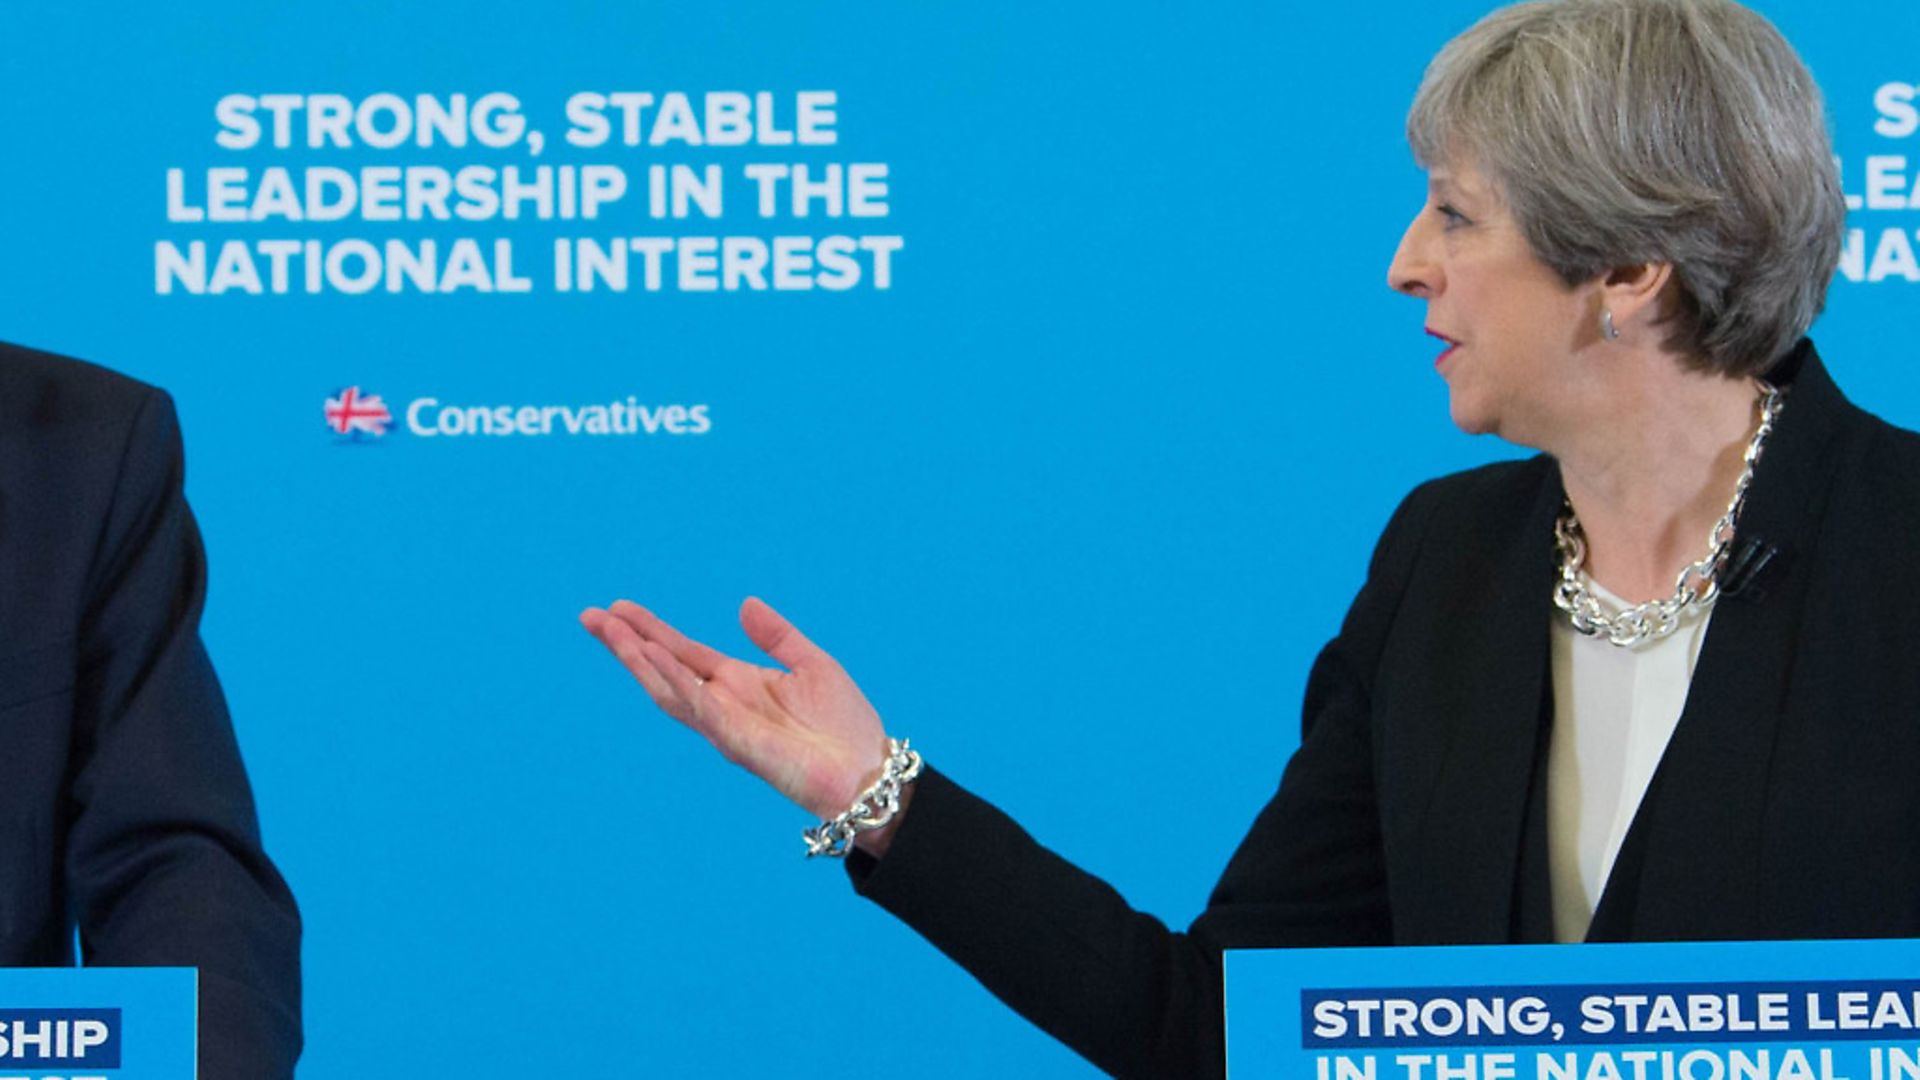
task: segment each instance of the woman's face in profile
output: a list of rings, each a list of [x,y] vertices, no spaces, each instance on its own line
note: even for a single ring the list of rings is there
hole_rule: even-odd
[[[1580,348],[1599,340],[1599,300],[1591,287],[1570,287],[1533,252],[1496,187],[1469,162],[1453,162],[1430,170],[1427,200],[1406,230],[1389,270],[1390,287],[1427,302],[1426,329],[1446,346],[1435,365],[1449,386],[1451,419],[1466,433],[1494,433],[1519,444],[1540,447],[1540,437],[1552,431],[1568,379],[1578,375],[1570,357]]]

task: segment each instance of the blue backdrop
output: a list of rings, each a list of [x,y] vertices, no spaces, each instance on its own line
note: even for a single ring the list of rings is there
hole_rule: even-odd
[[[0,14],[0,337],[93,359],[167,386],[178,398],[213,576],[205,632],[229,692],[268,836],[307,916],[308,1077],[748,1075],[838,1078],[905,1054],[912,1076],[1085,1075],[1091,1071],[850,890],[837,867],[801,861],[804,817],[659,714],[574,622],[579,608],[628,594],[725,648],[751,654],[732,614],[747,593],[766,596],[845,663],[899,735],[1143,907],[1181,925],[1192,917],[1294,745],[1304,671],[1352,597],[1377,529],[1418,480],[1515,452],[1453,431],[1419,305],[1385,289],[1386,263],[1424,188],[1400,138],[1404,111],[1428,56],[1484,9],[1461,0],[1382,7],[1131,3],[1098,8],[966,3],[524,5],[468,3],[9,5]],[[1914,427],[1919,146],[1902,109],[1920,75],[1920,8],[1903,0],[1763,2],[1824,83],[1861,238],[1815,337],[1852,397]],[[620,171],[628,190],[590,219],[486,207],[511,165],[520,184]],[[872,166],[833,217],[823,192],[797,217],[782,185],[766,218],[748,166]],[[720,210],[653,214],[650,167],[719,170]],[[629,259],[627,288],[557,289],[555,242]],[[438,285],[346,291],[393,240],[419,260],[431,239]],[[344,220],[305,220],[303,177],[341,169],[365,198]],[[420,95],[484,116],[463,146],[399,126]],[[655,434],[569,434],[588,404],[642,406]],[[770,96],[770,136],[731,146],[742,97],[719,98],[717,127],[701,124],[712,92]],[[569,105],[608,119],[604,146],[569,143]],[[629,147],[616,93],[650,93]],[[432,430],[505,420],[513,434],[421,435],[408,416]],[[319,291],[306,291],[307,243],[321,252]]]

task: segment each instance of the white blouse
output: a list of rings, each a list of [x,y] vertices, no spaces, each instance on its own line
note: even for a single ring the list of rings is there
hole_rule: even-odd
[[[1561,943],[1583,941],[1624,837],[1681,714],[1712,611],[1689,610],[1680,627],[1668,637],[1627,649],[1574,631],[1564,614],[1555,610],[1550,638],[1554,711],[1548,762],[1549,856],[1555,939]],[[1587,584],[1613,611],[1630,606],[1589,579]]]

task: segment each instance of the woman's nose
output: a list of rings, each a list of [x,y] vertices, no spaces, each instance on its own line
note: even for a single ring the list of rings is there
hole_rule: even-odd
[[[1437,292],[1441,284],[1437,265],[1429,256],[1432,238],[1426,222],[1429,215],[1423,213],[1416,216],[1406,229],[1390,264],[1388,272],[1388,281],[1390,288],[1410,296],[1426,298]]]

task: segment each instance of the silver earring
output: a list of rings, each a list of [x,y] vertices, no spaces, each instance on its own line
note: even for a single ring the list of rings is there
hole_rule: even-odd
[[[1617,340],[1620,336],[1610,309],[1603,309],[1601,317],[1601,326],[1604,337],[1608,340]]]

